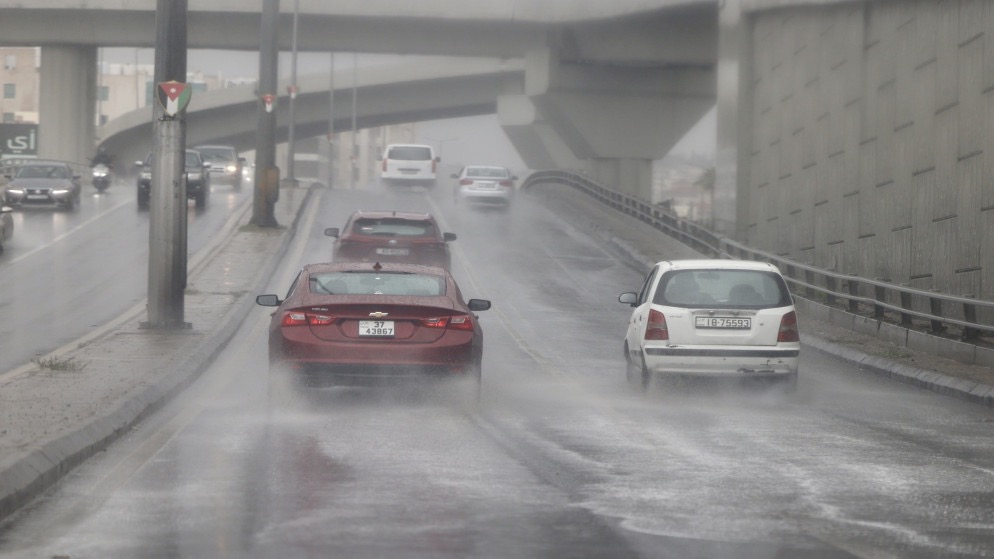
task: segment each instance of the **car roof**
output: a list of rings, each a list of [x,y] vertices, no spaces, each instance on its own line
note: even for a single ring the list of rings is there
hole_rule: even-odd
[[[496,165],[484,165],[473,164],[469,165],[465,165],[465,169],[494,169],[507,170],[507,167]]]
[[[377,271],[389,273],[403,272],[444,276],[449,276],[448,272],[443,267],[426,265],[390,262],[379,263],[359,262],[325,262],[306,264],[302,269],[310,274],[328,272],[370,272]],[[378,264],[379,270],[375,269]]]
[[[750,270],[780,272],[775,266],[766,262],[746,260],[718,259],[686,259],[684,260],[677,260],[663,261],[658,264],[666,264],[672,270],[691,270],[695,269],[718,270],[722,269],[731,270]]]
[[[408,211],[382,210],[355,210],[350,218],[370,218],[374,219],[389,218],[395,218],[415,220],[434,220],[433,216],[428,213]]]
[[[55,160],[44,160],[32,159],[34,160],[20,162],[17,166],[19,167],[28,166],[46,166],[59,165],[68,167],[69,165],[67,162]]]
[[[401,147],[414,147],[429,148],[433,150],[433,145],[424,144],[402,143],[397,143],[395,144],[388,144],[386,148]]]

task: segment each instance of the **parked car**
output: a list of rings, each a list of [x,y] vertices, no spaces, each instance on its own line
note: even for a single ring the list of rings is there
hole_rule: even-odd
[[[4,197],[8,205],[14,208],[31,207],[40,207],[59,208],[71,211],[77,208],[81,198],[81,190],[80,175],[74,174],[72,167],[66,161],[32,160],[19,164],[13,174],[8,176],[9,181],[5,188]]]
[[[270,320],[268,342],[271,383],[297,390],[303,387],[368,386],[387,381],[435,378],[469,380],[477,398],[480,390],[483,334],[475,312],[490,309],[490,300],[464,299],[452,276],[443,268],[406,264],[320,263],[305,265],[293,281],[285,299],[273,294],[256,296],[257,305],[277,307]]]
[[[796,387],[800,345],[796,312],[786,282],[776,267],[765,262],[703,259],[658,262],[647,275],[639,292],[621,293],[619,301],[634,307],[624,340],[624,353],[627,361],[629,382],[639,382],[644,389],[656,378],[689,376],[779,383],[790,391]]]
[[[0,206],[0,253],[3,252],[7,241],[13,236],[14,230],[14,223],[11,215],[13,208],[0,201],[1,205]]]
[[[208,171],[210,164],[205,162],[197,150],[186,149],[184,159],[184,170],[187,182],[187,197],[194,200],[198,208],[206,207],[210,191],[210,175]],[[150,198],[152,171],[152,155],[151,153],[142,161],[136,162],[136,166],[141,167],[137,181],[137,205],[140,210],[148,209]]]
[[[382,183],[389,185],[415,185],[434,186],[436,182],[437,167],[441,159],[435,155],[434,149],[431,145],[409,144],[391,144],[386,147],[382,157],[380,177]]]
[[[449,270],[451,258],[448,242],[456,240],[457,234],[441,231],[434,217],[427,213],[392,211],[354,211],[342,228],[325,228],[324,235],[336,238],[333,248],[332,260],[336,262],[348,261],[369,262],[399,262],[439,266]]]
[[[237,150],[232,146],[218,145],[200,145],[193,148],[200,153],[205,162],[210,164],[209,171],[212,184],[224,183],[231,185],[236,190],[241,189],[244,168],[246,160],[244,157],[239,157]]]
[[[495,204],[509,207],[515,194],[515,182],[517,178],[506,167],[486,165],[471,165],[465,167],[459,172],[450,176],[457,181],[454,192],[454,201],[458,204],[462,202],[470,202],[486,204]]]

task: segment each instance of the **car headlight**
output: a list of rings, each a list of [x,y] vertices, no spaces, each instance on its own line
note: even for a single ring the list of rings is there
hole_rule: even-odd
[[[57,189],[52,189],[51,193],[54,195],[61,195],[69,193],[69,189],[64,188],[61,188]]]
[[[188,173],[188,178],[198,180],[201,178],[201,172],[192,172]]]
[[[19,188],[7,188],[6,191],[8,194],[23,195],[24,193],[23,189]]]
[[[237,171],[237,167],[234,165],[229,165],[226,167],[226,171],[230,173],[233,173]]]

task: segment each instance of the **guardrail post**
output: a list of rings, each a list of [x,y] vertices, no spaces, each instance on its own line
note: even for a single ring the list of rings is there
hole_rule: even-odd
[[[835,295],[837,287],[837,282],[835,276],[826,276],[826,286],[829,292],[826,295],[826,304],[829,306],[833,306],[836,302],[836,297]]]
[[[930,297],[930,313],[934,316],[942,317],[942,301],[938,298]],[[930,322],[932,333],[938,333],[944,331],[946,328],[940,319],[930,319]],[[938,293],[939,289],[930,289],[929,292]]]
[[[968,303],[964,303],[963,308],[964,320],[971,323],[977,323],[976,314],[976,306]],[[963,327],[962,337],[963,341],[973,342],[976,341],[979,336],[979,330],[971,327]],[[970,298],[975,297],[972,293],[964,296]]]
[[[815,291],[812,286],[814,285],[815,278],[815,274],[813,270],[805,270],[805,281],[806,285],[805,290],[806,298],[813,299],[815,295]]]
[[[900,304],[902,309],[911,310],[912,298],[911,294],[902,290],[900,293]],[[902,326],[910,326],[912,323],[912,318],[910,314],[902,312],[900,315],[900,322]],[[909,284],[901,283],[900,287],[909,287]]]
[[[874,286],[874,299],[879,302],[885,302],[886,296],[886,290],[884,286]],[[874,305],[873,315],[875,319],[879,320],[883,318],[885,313],[885,308],[881,305]],[[878,281],[889,282],[891,281],[886,278],[877,278]]]
[[[847,304],[849,312],[857,315],[859,308],[859,302],[852,297],[859,297],[859,284],[856,280],[855,274],[850,274],[847,287],[847,290],[851,298],[849,298]]]

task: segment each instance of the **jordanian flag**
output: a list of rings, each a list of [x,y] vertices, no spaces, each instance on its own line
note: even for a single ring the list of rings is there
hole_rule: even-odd
[[[157,98],[165,113],[170,116],[175,116],[186,109],[191,97],[191,90],[187,84],[174,81],[160,83],[157,92]]]

